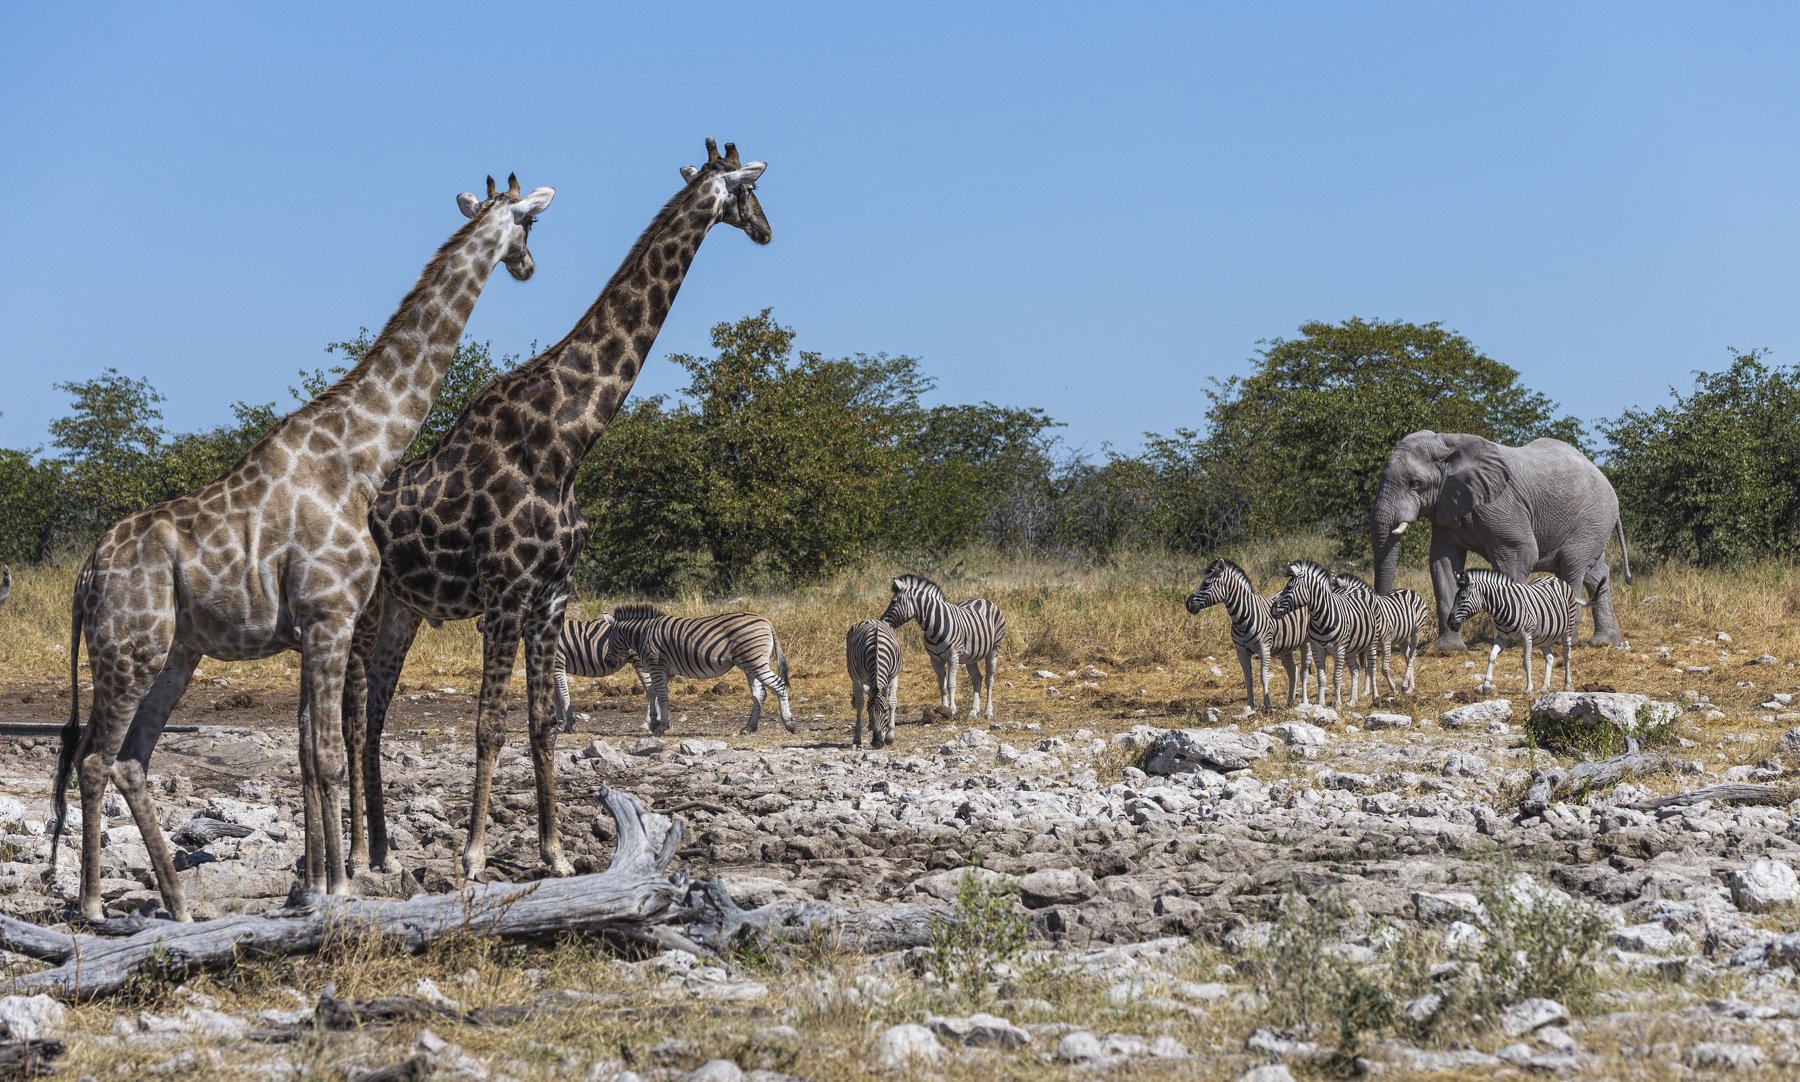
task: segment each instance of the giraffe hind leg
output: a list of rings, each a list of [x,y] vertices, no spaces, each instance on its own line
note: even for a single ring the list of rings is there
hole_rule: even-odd
[[[171,712],[187,688],[201,657],[197,651],[178,645],[171,650],[169,658],[139,706],[126,735],[125,741],[110,773],[123,796],[137,826],[153,868],[164,905],[175,921],[189,922],[191,915],[169,846],[158,819],[148,787],[147,776],[151,755]]]

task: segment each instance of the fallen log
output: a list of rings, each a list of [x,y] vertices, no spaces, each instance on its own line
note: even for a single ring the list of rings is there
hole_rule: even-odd
[[[1544,814],[1552,802],[1565,795],[1581,796],[1593,790],[1609,787],[1635,775],[1668,769],[1667,755],[1639,752],[1636,740],[1629,740],[1625,754],[1610,759],[1578,764],[1568,769],[1557,768],[1535,771],[1527,793],[1520,803],[1520,815],[1527,818]]]
[[[1680,793],[1637,801],[1627,806],[1635,810],[1654,811],[1674,807],[1684,807],[1710,801],[1738,805],[1779,805],[1788,803],[1793,797],[1787,790],[1779,786],[1727,783],[1687,791]]]
[[[748,912],[738,907],[718,881],[689,884],[685,874],[666,872],[683,836],[680,822],[645,809],[630,795],[602,786],[598,794],[616,822],[616,848],[605,872],[529,883],[472,885],[456,895],[419,895],[405,900],[343,898],[296,892],[285,907],[263,915],[236,915],[193,924],[132,920],[123,938],[57,931],[0,915],[0,947],[52,964],[53,968],[0,981],[12,993],[54,992],[77,1000],[115,993],[136,975],[150,971],[170,980],[203,970],[224,968],[241,959],[313,953],[334,937],[376,936],[415,952],[453,934],[487,935],[514,941],[542,941],[573,933],[593,935],[653,949],[676,949],[699,955],[721,954],[740,942],[769,947],[823,941],[857,952],[880,952],[925,945],[950,914],[946,909],[920,906],[888,906],[846,910],[809,900],[775,902]],[[321,1000],[320,1011],[324,1023],[353,1019],[362,1011],[416,1011],[418,1000],[356,1005]]]

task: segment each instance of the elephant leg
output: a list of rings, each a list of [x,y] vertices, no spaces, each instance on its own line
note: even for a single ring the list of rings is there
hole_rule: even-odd
[[[1624,640],[1613,608],[1610,587],[1610,567],[1603,552],[1587,572],[1582,583],[1574,585],[1578,588],[1585,587],[1589,596],[1595,630],[1589,644],[1597,646],[1615,646]]]
[[[1466,651],[1467,646],[1458,630],[1451,628],[1449,621],[1453,610],[1456,592],[1456,575],[1464,569],[1467,553],[1454,542],[1442,539],[1434,533],[1430,549],[1430,570],[1440,631],[1434,645],[1439,651],[1452,652]]]

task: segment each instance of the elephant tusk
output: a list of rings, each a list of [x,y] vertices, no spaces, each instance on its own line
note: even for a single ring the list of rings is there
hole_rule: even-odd
[[[1401,521],[1391,532],[1391,536],[1398,536],[1404,533],[1410,524],[1410,521]]]

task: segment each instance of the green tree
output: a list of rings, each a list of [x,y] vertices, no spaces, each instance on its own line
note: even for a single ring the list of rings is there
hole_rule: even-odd
[[[1346,555],[1365,553],[1367,515],[1385,459],[1404,434],[1421,429],[1471,433],[1511,445],[1550,435],[1580,446],[1581,426],[1572,416],[1557,417],[1555,402],[1521,384],[1517,370],[1480,352],[1468,339],[1435,323],[1420,324],[1352,318],[1339,323],[1303,323],[1298,339],[1274,339],[1257,353],[1252,374],[1220,382],[1211,390],[1206,447],[1196,460],[1228,505],[1242,510],[1244,537],[1264,537],[1321,527],[1337,536]]]
[[[77,537],[94,537],[124,515],[168,497],[161,467],[165,447],[160,404],[165,398],[144,378],[132,379],[109,367],[93,379],[55,384],[73,398],[73,413],[50,422],[50,431],[64,475],[63,498],[59,502],[60,528]]]
[[[1040,409],[1004,407],[985,402],[974,405],[942,405],[923,410],[896,410],[905,428],[896,453],[898,469],[890,476],[884,498],[881,545],[889,550],[941,553],[981,539],[1002,548],[1028,548],[1040,539],[1053,469],[1051,429],[1059,426]]]
[[[0,448],[0,563],[32,563],[51,557],[57,538],[56,528],[62,481],[60,464],[38,460],[31,452]]]
[[[1696,372],[1693,390],[1665,407],[1627,410],[1617,419],[1599,426],[1611,443],[1606,468],[1620,496],[1621,510],[1634,545],[1654,555],[1722,566],[1764,557],[1793,558],[1800,554],[1800,367],[1767,365],[1764,350],[1736,354],[1723,372]]]

